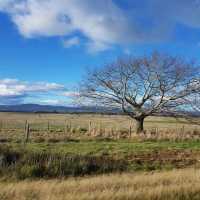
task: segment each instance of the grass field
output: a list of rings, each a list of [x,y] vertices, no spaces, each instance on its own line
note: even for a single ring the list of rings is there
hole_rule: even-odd
[[[37,128],[47,128],[48,121],[53,128],[60,127],[64,127],[65,123],[70,124],[75,127],[79,127],[88,128],[89,121],[95,126],[100,124],[105,128],[112,127],[118,129],[127,129],[130,125],[134,126],[134,121],[129,118],[129,117],[121,115],[86,114],[51,114],[17,113],[8,113],[0,112],[0,119],[4,124],[5,128],[20,128],[20,124],[22,128],[26,120],[31,124]],[[145,121],[145,128],[148,129],[154,128],[156,127],[160,129],[177,129],[182,128],[183,124],[187,130],[192,128],[194,129],[199,127],[194,125],[187,121],[183,119],[178,120],[174,118],[170,117],[148,117]]]
[[[63,180],[38,180],[34,181],[8,182],[0,182],[0,199],[3,200],[71,200],[161,200],[196,200],[200,199],[200,169],[186,169],[184,170],[176,170],[164,172],[129,174],[116,174],[82,178]]]
[[[45,114],[11,113],[0,113],[0,139],[4,140],[12,140],[19,141],[24,139],[25,131],[25,126],[27,122],[30,127],[30,138],[37,141],[42,139],[57,139],[63,141],[67,137],[86,139],[91,138],[91,136],[96,137],[100,136],[105,138],[128,138],[134,135],[134,127],[135,125],[133,120],[126,116],[118,115],[108,115],[86,114]],[[188,138],[199,139],[200,133],[200,126],[197,125],[183,119],[176,119],[169,117],[150,117],[145,120],[145,130],[149,134],[145,135],[151,139],[178,139],[186,139]]]
[[[176,119],[169,117],[150,117],[146,119],[145,124],[146,133],[140,136],[134,135],[134,122],[125,116],[115,115],[75,114],[39,114],[17,113],[0,113],[0,200],[34,200],[47,199],[51,200],[96,199],[134,199],[143,200],[150,199],[155,200],[164,199],[178,199],[183,200],[196,199],[200,199],[199,175],[200,163],[200,126],[187,121],[183,119]],[[28,141],[24,142],[27,135],[27,124],[30,126]]]

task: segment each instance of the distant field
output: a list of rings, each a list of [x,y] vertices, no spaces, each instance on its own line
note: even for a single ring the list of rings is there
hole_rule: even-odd
[[[131,125],[134,126],[134,120],[127,116],[121,115],[114,115],[92,114],[51,114],[17,113],[12,113],[0,112],[0,120],[6,123],[7,121],[7,125],[11,125],[12,122],[14,124],[12,125],[19,124],[23,124],[27,119],[31,124],[36,125],[43,126],[47,125],[48,120],[52,126],[63,126],[67,123],[69,124],[70,123],[74,126],[86,127],[87,128],[90,121],[96,126],[100,124],[104,127],[111,127],[121,129],[126,128]],[[193,125],[189,122],[183,119],[178,120],[174,118],[170,117],[148,117],[145,121],[145,125],[146,129],[158,127],[157,128],[163,129],[172,128],[181,128],[184,124],[185,128],[195,128],[198,126]]]
[[[65,137],[84,137],[89,135],[92,136],[100,136],[113,138],[124,137],[128,137],[134,133],[134,120],[131,120],[129,117],[121,115],[111,115],[89,114],[44,114],[22,113],[10,113],[2,112],[0,115],[0,138],[6,139],[19,140],[24,138],[25,130],[25,124],[29,122],[30,130],[30,138],[49,138],[55,137],[61,140]],[[200,134],[200,126],[193,124],[190,122],[183,119],[177,119],[170,117],[148,117],[145,121],[145,130],[153,134],[162,138],[166,136],[167,138],[174,134],[176,135],[172,137],[180,137],[185,138],[189,137],[194,133],[195,137],[198,138]]]

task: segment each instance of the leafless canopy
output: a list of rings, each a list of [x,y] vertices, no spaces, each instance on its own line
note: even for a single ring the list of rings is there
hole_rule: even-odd
[[[152,114],[165,113],[176,114],[184,111],[188,111],[191,107],[189,109],[189,103],[195,93],[197,96],[200,92],[200,78],[199,67],[193,62],[187,61],[181,58],[157,53],[153,53],[152,55],[135,58],[119,59],[114,63],[104,66],[103,68],[97,69],[89,73],[86,79],[81,85],[80,90],[80,95],[97,103],[109,107],[119,107],[128,115],[138,121],[143,125],[144,118]],[[141,126],[139,131],[144,130]]]

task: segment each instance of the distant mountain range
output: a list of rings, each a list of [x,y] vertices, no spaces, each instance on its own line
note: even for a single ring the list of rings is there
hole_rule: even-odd
[[[33,104],[20,104],[18,105],[0,105],[0,112],[20,112],[39,113],[96,113],[115,114],[119,114],[123,112],[119,109],[109,109],[105,107],[101,107],[83,106],[78,107],[62,106],[45,105]],[[199,117],[200,116],[199,112],[191,112],[193,113],[188,113],[188,115]],[[170,114],[164,113],[161,113],[156,115],[160,116],[171,116]]]
[[[73,107],[59,106],[47,105],[29,104],[21,104],[19,105],[0,105],[0,112],[30,112],[37,113],[41,112],[50,113],[119,113],[120,111],[121,110],[115,109],[109,110],[104,107],[91,107],[87,106]]]

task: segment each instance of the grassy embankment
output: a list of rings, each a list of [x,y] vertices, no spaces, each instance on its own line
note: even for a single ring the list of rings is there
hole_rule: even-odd
[[[176,170],[164,172],[128,174],[117,174],[80,178],[76,179],[72,178],[67,180],[42,180],[34,181],[8,182],[0,182],[0,199],[3,200],[126,200],[196,200],[200,200],[200,170],[188,169],[184,170]]]
[[[17,143],[4,144],[0,146],[0,175],[6,179],[15,178],[13,179],[40,178],[62,178],[74,176],[79,176],[101,174],[116,172],[125,172],[161,170],[165,169],[182,168],[192,166],[199,167],[200,151],[200,141],[187,141],[177,142],[165,141],[157,142],[155,141],[141,142],[126,140],[104,140],[100,139],[98,140],[83,141],[79,140],[56,143],[29,143],[25,145]]]

